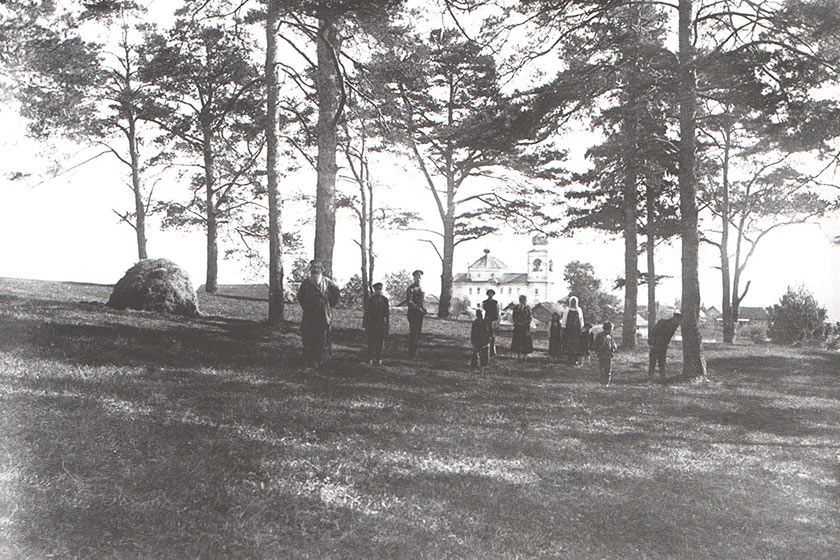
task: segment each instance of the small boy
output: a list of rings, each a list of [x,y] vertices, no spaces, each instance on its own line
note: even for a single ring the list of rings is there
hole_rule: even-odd
[[[600,382],[605,386],[609,386],[611,379],[611,367],[612,357],[616,349],[616,345],[611,335],[613,328],[613,324],[608,321],[603,324],[603,330],[595,336],[595,350],[597,354],[599,371]]]
[[[491,330],[490,323],[484,320],[482,309],[476,309],[476,319],[473,321],[471,329],[471,343],[473,352],[471,362],[472,367],[480,365],[480,373],[484,373],[489,361],[489,354],[491,339]]]
[[[562,336],[563,336],[561,324],[561,315],[557,312],[553,312],[552,315],[549,332],[549,355],[553,357],[560,357],[562,353]]]

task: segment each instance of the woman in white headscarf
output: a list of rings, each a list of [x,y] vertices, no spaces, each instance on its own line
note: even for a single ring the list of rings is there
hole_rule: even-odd
[[[569,307],[564,314],[563,319],[563,349],[569,357],[569,363],[575,365],[580,365],[580,358],[585,352],[582,342],[582,331],[584,323],[584,319],[582,309],[578,306],[578,297],[572,296],[569,300]]]

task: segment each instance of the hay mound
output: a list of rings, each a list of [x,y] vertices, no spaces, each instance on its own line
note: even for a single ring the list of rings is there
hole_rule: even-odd
[[[126,272],[122,279],[115,286],[107,305],[117,309],[131,309],[164,312],[193,316],[198,314],[198,309],[195,292],[186,272],[174,263],[166,259],[141,260]]]

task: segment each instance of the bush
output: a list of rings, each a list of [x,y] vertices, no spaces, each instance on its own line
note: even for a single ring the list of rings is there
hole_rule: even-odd
[[[450,305],[450,316],[453,318],[458,318],[465,314],[474,317],[476,312],[472,309],[471,309],[469,300],[465,298],[452,298]]]
[[[340,302],[342,307],[353,308],[363,308],[363,284],[360,275],[357,274],[351,277],[341,290]]]
[[[405,269],[399,272],[387,274],[383,280],[385,292],[390,299],[392,306],[397,306],[399,303],[404,302],[407,288],[413,283],[413,278],[411,273]]]
[[[107,305],[117,309],[129,309],[166,312],[191,316],[198,314],[198,310],[195,292],[186,272],[173,262],[166,259],[141,260],[130,268],[115,286]]]
[[[803,287],[795,288],[788,287],[787,291],[782,297],[779,303],[768,309],[770,316],[770,337],[775,343],[790,344],[806,340],[812,332],[823,325],[826,317],[826,309],[821,307],[810,292]]]
[[[751,341],[757,344],[763,344],[768,341],[767,330],[765,326],[750,326],[744,333],[744,335],[748,336]]]

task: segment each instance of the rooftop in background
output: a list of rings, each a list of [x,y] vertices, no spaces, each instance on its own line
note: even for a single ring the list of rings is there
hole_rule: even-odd
[[[494,277],[487,279],[471,279],[469,273],[456,273],[453,278],[453,283],[468,283],[485,284],[490,283],[498,285],[505,284],[526,284],[528,281],[528,277],[527,273],[501,273]]]
[[[761,321],[769,321],[769,314],[766,308],[760,307],[740,307],[738,316],[740,320]]]
[[[501,270],[505,270],[508,268],[506,264],[500,260],[490,255],[490,249],[484,249],[484,255],[474,262],[467,268],[472,269],[482,269]]]

